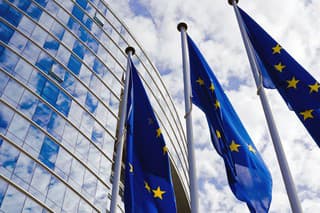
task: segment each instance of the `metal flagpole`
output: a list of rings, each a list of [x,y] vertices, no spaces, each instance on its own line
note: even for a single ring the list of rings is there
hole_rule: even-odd
[[[257,62],[256,57],[253,51],[252,46],[247,34],[239,11],[237,6],[238,0],[228,0],[229,4],[233,6],[239,26],[243,40],[249,60],[256,85],[258,89],[258,94],[263,107],[264,113],[266,118],[276,154],[287,193],[292,211],[294,213],[301,213],[302,211],[301,205],[297,195],[296,189],[293,180],[287,161],[276,126],[273,117],[270,106],[267,99],[264,89],[262,85],[262,78],[260,69]]]
[[[198,213],[198,195],[197,184],[196,169],[194,157],[193,131],[192,122],[192,116],[191,112],[192,108],[191,97],[191,91],[190,70],[190,66],[187,47],[187,39],[186,35],[187,28],[187,24],[180,22],[177,27],[181,34],[182,53],[183,65],[184,82],[185,110],[186,114],[185,117],[186,121],[187,143],[188,156],[189,172],[189,179],[190,183],[189,187],[190,191],[191,209],[191,213]]]
[[[135,52],[134,48],[129,46],[130,47],[127,47],[125,51],[128,55],[127,60],[127,64],[126,75],[125,79],[124,92],[122,98],[120,111],[119,130],[117,134],[116,154],[115,165],[113,182],[112,189],[112,194],[110,208],[110,212],[112,213],[116,213],[117,201],[118,194],[119,192],[119,188],[121,169],[122,161],[123,145],[124,141],[123,137],[124,133],[124,128],[127,116],[127,102],[128,96],[129,84],[131,65],[131,57]]]

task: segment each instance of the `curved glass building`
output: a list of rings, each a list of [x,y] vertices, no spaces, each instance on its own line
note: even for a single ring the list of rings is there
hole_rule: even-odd
[[[126,67],[126,55],[123,50],[129,45],[135,47],[136,51],[133,60],[141,75],[163,132],[169,150],[177,204],[179,212],[189,212],[189,199],[187,170],[186,141],[177,112],[157,70],[150,61],[141,47],[126,27],[103,0],[0,0],[0,179],[0,212],[108,212],[110,203],[113,178],[113,167],[120,100],[123,87],[123,77]],[[119,196],[119,212],[124,212],[122,198],[123,188],[122,184]]]

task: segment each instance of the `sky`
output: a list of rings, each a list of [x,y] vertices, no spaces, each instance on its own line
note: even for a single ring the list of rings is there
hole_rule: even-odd
[[[291,212],[289,203],[261,104],[259,100],[247,57],[233,9],[225,0],[131,0],[106,0],[115,13],[123,20],[145,51],[160,72],[178,110],[179,115],[183,123],[184,107],[181,44],[180,35],[176,28],[178,23],[184,20],[188,25],[188,33],[195,42],[213,70],[269,169],[273,179],[273,197],[269,212]],[[250,1],[240,0],[239,6],[251,16],[307,70],[319,81],[320,77],[320,20],[319,16],[320,6],[320,1],[310,0],[262,0]],[[320,212],[320,150],[296,116],[294,112],[290,111],[276,90],[266,90],[282,143],[304,213]],[[202,112],[194,106],[193,111],[194,136],[196,165],[199,189],[199,200],[200,212],[248,212],[246,204],[237,200],[229,188],[222,160],[215,151],[210,141],[209,132],[205,118]]]

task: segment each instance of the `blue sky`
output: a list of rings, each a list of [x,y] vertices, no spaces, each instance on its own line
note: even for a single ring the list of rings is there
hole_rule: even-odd
[[[181,21],[185,21],[189,27],[188,32],[201,50],[226,92],[230,100],[270,170],[273,178],[273,200],[271,205],[270,212],[291,212],[289,203],[263,113],[259,98],[256,94],[256,90],[234,13],[227,1],[207,0],[196,1],[188,0],[108,0],[107,2],[117,15],[122,18],[159,70],[177,108],[182,121],[184,113],[180,35],[176,28],[177,24]],[[320,7],[320,1],[304,0],[306,1],[292,0],[247,1],[241,0],[239,5],[250,15],[271,35],[303,66],[319,81],[320,77],[320,33],[318,29],[320,25],[319,13]],[[293,112],[290,111],[276,91],[266,91],[280,135],[304,212],[320,212],[320,207],[320,150],[304,128]],[[198,182],[200,191],[200,212],[248,212],[245,204],[236,200],[228,186],[222,160],[212,147],[204,115],[196,107],[193,111],[196,154]]]

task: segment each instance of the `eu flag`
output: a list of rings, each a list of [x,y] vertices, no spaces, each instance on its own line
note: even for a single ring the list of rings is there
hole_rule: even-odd
[[[168,150],[163,138],[161,129],[159,126],[148,98],[136,69],[130,60],[131,69],[130,82],[128,98],[128,113],[127,126],[126,147],[125,182],[124,200],[126,212],[160,212],[167,213],[176,212],[176,205],[173,186],[171,178]]]
[[[268,212],[272,197],[272,180],[269,171],[237,115],[219,83],[202,55],[190,37],[188,37],[188,45],[189,51],[191,80],[193,99],[193,103],[199,107],[204,112],[206,116],[210,131],[212,142],[217,152],[222,157],[224,161],[230,187],[237,199],[246,202],[251,212]]]
[[[264,86],[270,89],[270,86],[266,85],[266,80],[270,80],[286,102],[290,109],[294,111],[311,135],[319,147],[320,145],[320,133],[319,129],[320,125],[320,84],[298,63],[286,52],[284,48],[262,29],[252,18],[239,8],[240,13],[248,35],[260,66],[264,81]]]

